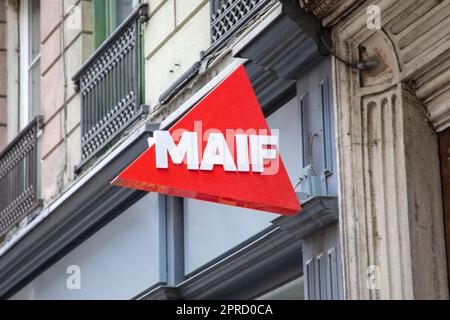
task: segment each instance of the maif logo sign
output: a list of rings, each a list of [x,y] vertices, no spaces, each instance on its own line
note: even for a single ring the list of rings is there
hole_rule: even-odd
[[[141,155],[111,183],[119,186],[220,203],[288,215],[292,215],[300,212],[300,205],[278,151],[279,140],[277,135],[271,134],[244,67],[240,66],[236,71],[229,76],[168,130],[155,131],[147,150]]]

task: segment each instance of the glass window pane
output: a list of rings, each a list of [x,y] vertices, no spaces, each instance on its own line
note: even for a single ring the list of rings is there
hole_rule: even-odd
[[[130,299],[161,280],[161,275],[166,267],[162,264],[165,260],[165,253],[161,235],[164,216],[158,211],[158,194],[150,193],[141,199],[48,269],[15,295],[12,299]],[[78,266],[80,271],[80,278],[81,290],[69,290],[66,285],[68,277],[67,270],[68,266]]]
[[[40,60],[37,60],[30,70],[30,79],[29,77],[30,85],[30,102],[29,100],[30,108],[30,120],[32,119],[40,113],[41,95],[41,85],[40,64]]]
[[[133,10],[134,8],[138,6],[141,1],[139,0],[93,0],[93,33],[94,47],[98,48],[105,40],[127,17]]]
[[[29,29],[30,55],[29,59],[30,65],[40,53],[40,0],[29,0]]]
[[[116,12],[116,27],[127,18],[127,17],[132,11],[134,7],[138,5],[139,1],[137,0],[119,0],[117,1]]]
[[[300,107],[297,98],[294,98],[267,118],[268,124],[272,131],[272,135],[276,133],[275,130],[278,130],[279,140],[279,151],[284,164],[293,185],[294,187],[299,182],[300,172],[303,168],[302,153],[301,124],[301,118]]]

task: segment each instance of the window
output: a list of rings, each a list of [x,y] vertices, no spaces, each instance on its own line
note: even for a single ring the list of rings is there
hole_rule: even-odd
[[[149,193],[136,202],[114,219],[46,270],[13,296],[12,300],[33,299],[40,300],[57,299],[130,299],[159,282],[164,280],[163,275],[165,271],[164,238],[164,213],[159,210],[158,195],[154,193]],[[69,290],[66,286],[69,275],[68,270],[74,266],[79,268],[81,290]]]
[[[94,41],[95,48],[99,47],[104,41],[126,18],[141,1],[139,0],[93,0]]]
[[[40,40],[40,0],[21,0],[20,5],[20,40],[20,107],[19,112],[20,128],[24,128],[33,118],[39,114],[40,110],[41,91],[40,68],[41,47]]]
[[[341,294],[339,274],[339,269],[337,257],[337,251],[335,247],[331,247],[326,253],[322,253],[312,258],[305,263],[305,276],[306,290],[305,290],[308,300],[336,300],[341,299]]]

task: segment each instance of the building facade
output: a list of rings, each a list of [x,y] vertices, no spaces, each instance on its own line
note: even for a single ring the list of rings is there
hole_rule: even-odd
[[[448,261],[450,214],[450,46],[449,40],[450,1],[445,1],[271,0],[0,0],[0,227],[0,298],[18,299],[448,299]],[[291,217],[214,203],[116,187],[109,183],[148,147],[147,141],[155,130],[169,128],[243,64],[270,128],[279,130],[279,150],[291,182],[302,205],[302,211]]]

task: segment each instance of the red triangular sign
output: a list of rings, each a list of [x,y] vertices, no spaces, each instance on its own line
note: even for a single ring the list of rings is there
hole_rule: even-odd
[[[177,164],[168,156],[167,168],[157,167],[156,150],[155,142],[115,179],[112,183],[119,186],[202,200],[289,215],[297,214],[300,210],[300,205],[285,168],[277,150],[276,157],[265,161],[263,172],[255,172],[249,163],[248,170],[225,170],[224,165],[213,165],[212,170],[196,170],[188,169],[185,158],[183,163]],[[204,151],[208,142],[208,137],[211,132],[222,133],[234,160],[238,163],[236,143],[233,139],[233,132],[248,133],[248,138],[253,133],[264,132],[270,136],[270,131],[244,67],[241,66],[229,76],[168,130],[176,145],[180,139],[180,131],[196,132],[198,136],[198,161],[202,161]],[[251,162],[251,150],[248,154]],[[252,144],[247,142],[250,150]]]

